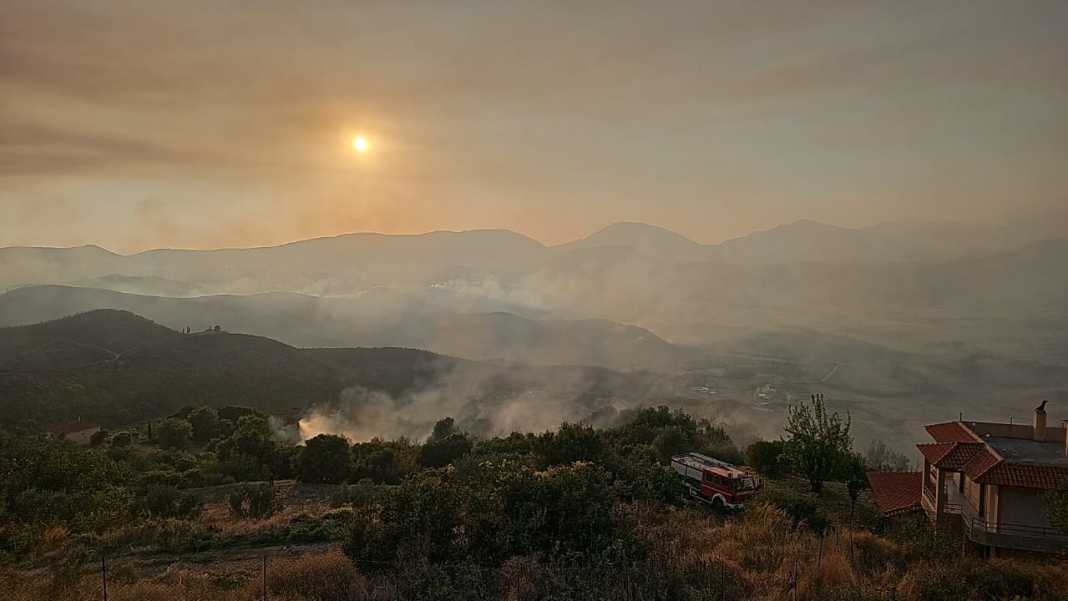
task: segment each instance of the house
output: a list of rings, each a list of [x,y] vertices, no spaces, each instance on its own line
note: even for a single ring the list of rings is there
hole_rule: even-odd
[[[49,432],[58,438],[66,439],[81,445],[88,445],[92,436],[101,429],[96,423],[79,420],[75,421],[57,425],[49,429]]]
[[[867,474],[872,500],[886,519],[921,511],[920,494],[923,474],[919,472],[870,472]]]
[[[923,472],[891,480],[880,474],[868,474],[873,498],[887,516],[896,508],[914,508],[913,498],[932,523],[940,527],[960,525],[963,536],[993,555],[1002,550],[1038,552],[1057,552],[1068,550],[1068,535],[1051,526],[1046,507],[1046,493],[1068,478],[1068,427],[1048,427],[1045,400],[1035,411],[1032,425],[966,421],[962,420],[928,425],[925,429],[934,441],[916,445],[923,458]]]
[[[994,552],[999,549],[1052,552],[1068,549],[1068,535],[1055,529],[1050,523],[1046,508],[1045,494],[1068,477],[1068,428],[1048,427],[1044,401],[1035,411],[1032,425],[958,421],[930,425],[925,428],[935,442],[916,445],[923,456],[923,479],[921,505],[933,523],[940,524],[959,519],[967,537],[975,543]]]

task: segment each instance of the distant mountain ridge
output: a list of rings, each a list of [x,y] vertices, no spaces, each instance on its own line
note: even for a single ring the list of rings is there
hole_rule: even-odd
[[[713,343],[724,337],[783,327],[888,332],[887,324],[899,324],[934,335],[963,319],[999,326],[966,332],[974,344],[1035,347],[1029,319],[1049,319],[1051,333],[1068,321],[1068,274],[1061,266],[1068,240],[1045,238],[1059,233],[1054,218],[988,226],[949,224],[885,224],[870,228],[845,228],[803,220],[714,245],[700,244],[669,230],[641,223],[616,223],[582,239],[552,247],[509,231],[437,232],[419,235],[352,234],[269,247],[209,251],[159,250],[124,256],[97,247],[0,249],[0,290],[10,290],[0,305],[0,323],[19,324],[96,308],[122,308],[145,314],[172,327],[217,322],[242,330],[264,333],[297,345],[404,345],[475,358],[502,358],[540,363],[596,364],[618,369],[671,367],[686,362],[678,347]],[[108,290],[136,295],[139,299],[106,294]],[[1062,346],[1042,342],[1060,356]],[[41,285],[78,286],[48,289]],[[876,339],[892,347],[897,341]]]

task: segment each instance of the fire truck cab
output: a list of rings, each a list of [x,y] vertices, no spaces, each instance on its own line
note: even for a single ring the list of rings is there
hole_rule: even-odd
[[[672,457],[671,466],[681,477],[691,497],[717,508],[734,509],[741,508],[746,500],[758,491],[760,484],[753,474],[731,464],[697,453],[688,453]]]

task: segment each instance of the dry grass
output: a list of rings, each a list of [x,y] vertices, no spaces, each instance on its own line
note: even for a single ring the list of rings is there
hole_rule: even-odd
[[[534,601],[547,598],[580,599],[598,591],[602,598],[641,599],[661,598],[727,601],[824,601],[831,600],[880,601],[1000,600],[1061,601],[1068,599],[1068,570],[1064,564],[1011,560],[914,560],[903,546],[865,531],[837,530],[821,539],[811,532],[792,528],[790,520],[777,508],[755,505],[742,517],[724,522],[700,510],[628,507],[629,522],[649,553],[604,570],[596,565],[552,563],[537,557],[514,557],[497,569],[472,567],[459,578],[423,565],[397,575],[366,576],[337,549],[270,558],[267,586],[271,601],[368,601],[425,598],[426,587],[444,586],[458,598],[495,598],[510,601]],[[143,570],[114,568],[109,598],[115,601],[253,601],[261,597],[260,563],[250,551],[241,563],[174,566],[152,578]],[[96,601],[100,598],[99,575],[20,573],[0,573],[3,601]],[[284,516],[260,521],[243,520],[217,526],[237,531],[290,519]],[[464,586],[482,587],[472,594],[461,595]],[[50,533],[51,540],[64,540],[63,532]]]

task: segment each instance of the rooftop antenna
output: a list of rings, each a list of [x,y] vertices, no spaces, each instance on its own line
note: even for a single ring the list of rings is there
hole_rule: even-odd
[[[963,413],[961,412],[959,412],[959,421],[963,422]]]

